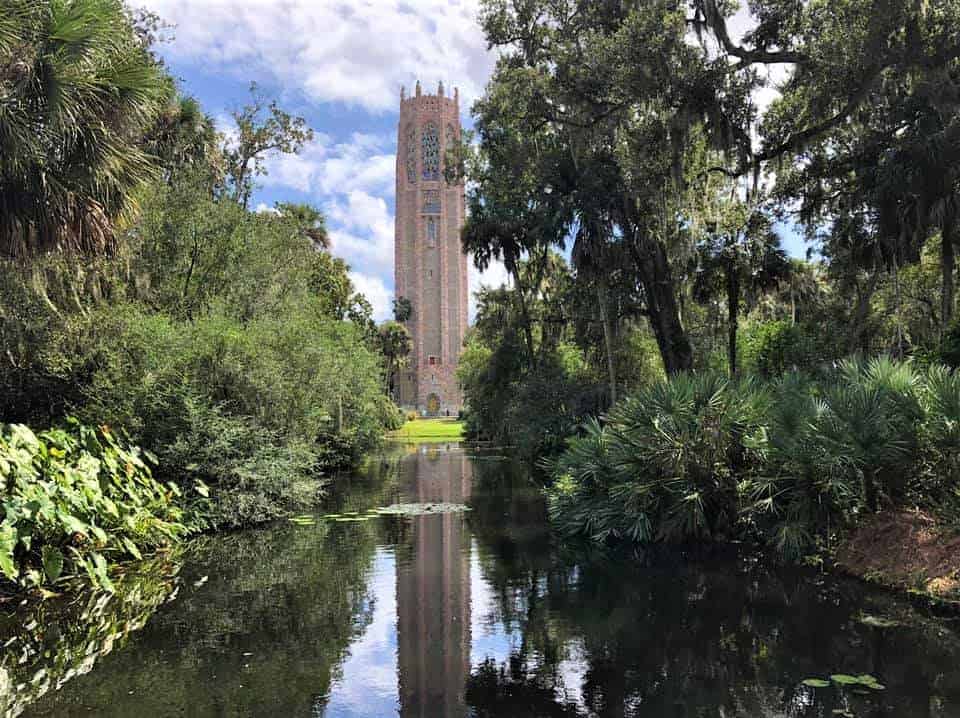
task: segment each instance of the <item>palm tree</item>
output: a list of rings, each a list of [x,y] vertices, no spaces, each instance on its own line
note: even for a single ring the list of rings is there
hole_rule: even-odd
[[[211,183],[222,183],[224,168],[218,145],[218,136],[213,120],[202,109],[198,101],[191,97],[176,95],[171,83],[171,94],[144,139],[146,150],[160,161],[165,180],[172,184],[176,175],[183,170],[201,166],[212,171]]]
[[[737,341],[741,302],[745,291],[754,295],[774,290],[790,273],[791,265],[767,216],[757,211],[748,212],[745,205],[734,203],[723,220],[708,222],[707,229],[699,247],[698,265],[693,290],[694,298],[703,304],[717,296],[725,296],[728,310],[728,357],[730,374],[734,376],[738,373],[737,356]]]
[[[156,161],[141,148],[141,141],[170,95],[170,82],[137,34],[120,0],[0,0],[0,255],[23,257],[58,250],[92,253],[108,251],[115,246],[117,225],[131,210],[136,189],[156,174]]]

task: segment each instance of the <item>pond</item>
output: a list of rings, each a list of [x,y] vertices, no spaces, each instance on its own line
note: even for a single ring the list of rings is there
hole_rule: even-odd
[[[551,539],[542,499],[530,475],[495,453],[451,444],[398,447],[372,460],[362,473],[339,482],[329,511],[339,518],[306,518],[262,529],[207,537],[189,549],[148,562],[118,581],[118,596],[87,592],[64,603],[52,600],[0,616],[0,716],[308,716],[353,717],[558,716],[716,717],[960,716],[960,625],[916,609],[903,599],[811,570],[778,570],[744,559],[646,561],[557,546]],[[368,509],[402,503],[425,504],[427,513],[367,514]],[[466,504],[470,511],[448,511],[440,504]],[[844,676],[873,678],[850,683]]]

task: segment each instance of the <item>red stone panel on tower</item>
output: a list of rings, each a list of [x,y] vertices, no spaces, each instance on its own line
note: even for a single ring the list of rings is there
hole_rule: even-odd
[[[413,348],[407,364],[396,379],[397,401],[403,406],[428,415],[455,415],[462,409],[462,395],[456,379],[456,370],[467,326],[468,277],[466,257],[461,249],[460,233],[465,217],[464,185],[460,179],[450,183],[444,172],[447,152],[460,142],[459,102],[457,93],[451,98],[445,96],[442,83],[436,95],[424,95],[418,82],[413,97],[401,96],[396,175],[395,272],[396,297],[410,300],[412,313],[406,325],[413,339]]]

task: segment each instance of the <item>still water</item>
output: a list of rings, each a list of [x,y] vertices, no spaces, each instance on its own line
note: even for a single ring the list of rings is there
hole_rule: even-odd
[[[859,716],[960,717],[960,624],[915,609],[905,601],[812,571],[778,571],[742,560],[651,562],[560,548],[552,542],[537,487],[524,471],[496,454],[451,444],[398,448],[374,459],[360,475],[341,482],[331,511],[341,514],[401,502],[445,502],[469,504],[471,512],[293,524],[208,538],[181,554],[159,557],[118,582],[118,595],[85,594],[65,605],[53,601],[0,618],[0,716],[200,716],[457,717],[461,716],[814,717]],[[870,674],[884,690],[853,685],[812,688],[804,679]]]

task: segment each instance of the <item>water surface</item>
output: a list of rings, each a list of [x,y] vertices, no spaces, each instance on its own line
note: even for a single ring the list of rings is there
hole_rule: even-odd
[[[329,511],[341,513],[401,502],[469,504],[471,512],[294,524],[210,537],[185,553],[160,557],[118,582],[119,596],[91,593],[0,617],[0,716],[316,716],[345,717],[575,716],[710,717],[960,716],[960,635],[956,621],[933,617],[887,594],[811,571],[775,570],[747,561],[644,561],[556,547],[547,528],[544,503],[528,473],[494,453],[450,445],[423,445],[386,452],[355,477],[341,481]],[[850,687],[809,688],[801,681],[833,674],[872,675],[885,690]]]

